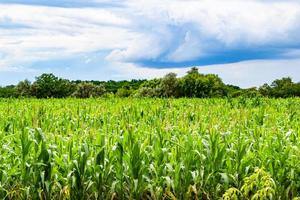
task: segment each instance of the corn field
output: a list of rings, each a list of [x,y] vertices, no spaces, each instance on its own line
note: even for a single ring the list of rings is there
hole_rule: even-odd
[[[202,199],[206,200],[225,199],[298,199],[300,193],[300,99],[247,99],[243,98],[231,99],[110,99],[49,99],[45,100],[27,99],[0,99],[0,199],[111,199],[151,199],[155,200],[166,199]]]

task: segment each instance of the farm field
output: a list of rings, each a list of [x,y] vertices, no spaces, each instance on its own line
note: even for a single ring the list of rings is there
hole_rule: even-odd
[[[243,98],[231,99],[164,99],[104,98],[102,99],[50,99],[46,100],[26,99],[0,99],[0,199],[173,199],[297,199],[300,193],[300,98],[284,99],[247,99]]]

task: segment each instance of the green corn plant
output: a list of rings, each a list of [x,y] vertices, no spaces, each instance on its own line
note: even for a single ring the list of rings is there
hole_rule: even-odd
[[[30,152],[30,147],[31,149],[32,142],[30,138],[27,130],[23,130],[20,136],[21,148],[21,153],[22,177],[23,182],[25,185],[28,180],[28,177],[27,177],[29,173],[29,163],[27,163],[27,158]]]
[[[235,188],[230,188],[223,194],[222,199],[226,200],[233,199],[249,199],[253,200],[268,199],[273,200],[271,199],[276,199],[276,186],[275,182],[270,175],[270,174],[259,168],[256,168],[253,174],[248,177],[244,178],[244,183],[240,190]]]
[[[88,180],[86,180],[87,167],[87,163],[89,156],[90,153],[87,144],[83,144],[79,149],[78,152],[77,159],[73,161],[73,168],[69,175],[70,189],[70,198],[73,199],[85,199],[87,196],[87,192],[91,186],[92,183]]]
[[[20,99],[0,100],[0,199],[221,199],[292,199],[300,196],[299,167],[299,142],[300,120],[298,116],[300,108],[300,99],[294,98],[287,99],[247,98],[215,99],[170,99],[108,98],[92,99]]]
[[[119,142],[116,143],[116,147],[117,153],[118,154],[116,158],[117,163],[116,164],[116,182],[118,186],[117,190],[115,192],[117,193],[115,193],[120,199],[124,199],[125,195],[124,192],[124,148],[122,143],[122,137]]]
[[[223,200],[239,200],[244,199],[243,195],[240,190],[239,190],[235,188],[229,188],[224,194],[222,197]]]

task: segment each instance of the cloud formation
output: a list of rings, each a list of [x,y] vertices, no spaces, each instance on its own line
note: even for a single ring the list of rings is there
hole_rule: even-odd
[[[148,38],[152,38],[150,49],[159,49],[160,51],[156,53],[154,59],[147,54],[142,58],[138,58],[134,59],[134,55],[141,51],[141,41],[132,44],[128,47],[122,50],[115,50],[119,53],[112,52],[112,57],[118,60],[127,60],[144,62],[148,65],[177,65],[178,63],[182,65],[193,63],[200,65],[235,62],[254,59],[273,58],[282,58],[284,54],[296,48],[299,48],[300,14],[300,3],[295,1],[275,1],[277,2],[253,0],[249,1],[233,0],[225,1],[213,0],[191,1],[175,0],[170,1],[164,0],[156,0],[150,1],[144,0],[136,1],[132,0],[127,2],[127,5],[136,16],[143,25],[146,20],[147,26],[143,29],[139,29]]]
[[[54,60],[79,60],[76,58],[83,58],[82,65],[89,67],[101,67],[92,61],[99,52],[107,67],[113,67],[120,65],[162,69],[246,62],[252,60],[288,60],[298,58],[300,54],[300,2],[295,0],[279,0],[275,1],[263,0],[230,0],[226,1],[216,0],[88,0],[55,0],[51,1],[41,0],[0,0],[0,71],[37,70],[37,63],[50,63]]]
[[[48,59],[61,58],[81,53],[86,53],[94,51],[109,49],[120,48],[127,46],[129,41],[136,36],[124,27],[129,25],[131,22],[124,18],[104,9],[86,8],[66,8],[39,6],[17,5],[0,5],[0,45],[2,58],[0,62],[0,67]]]

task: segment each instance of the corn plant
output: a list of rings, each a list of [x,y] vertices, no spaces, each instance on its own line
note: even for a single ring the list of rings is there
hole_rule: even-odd
[[[300,102],[299,98],[281,99],[253,98],[203,99],[159,99],[119,98],[95,99],[0,99],[0,199],[62,199],[133,199],[153,200],[166,199],[300,199]]]

